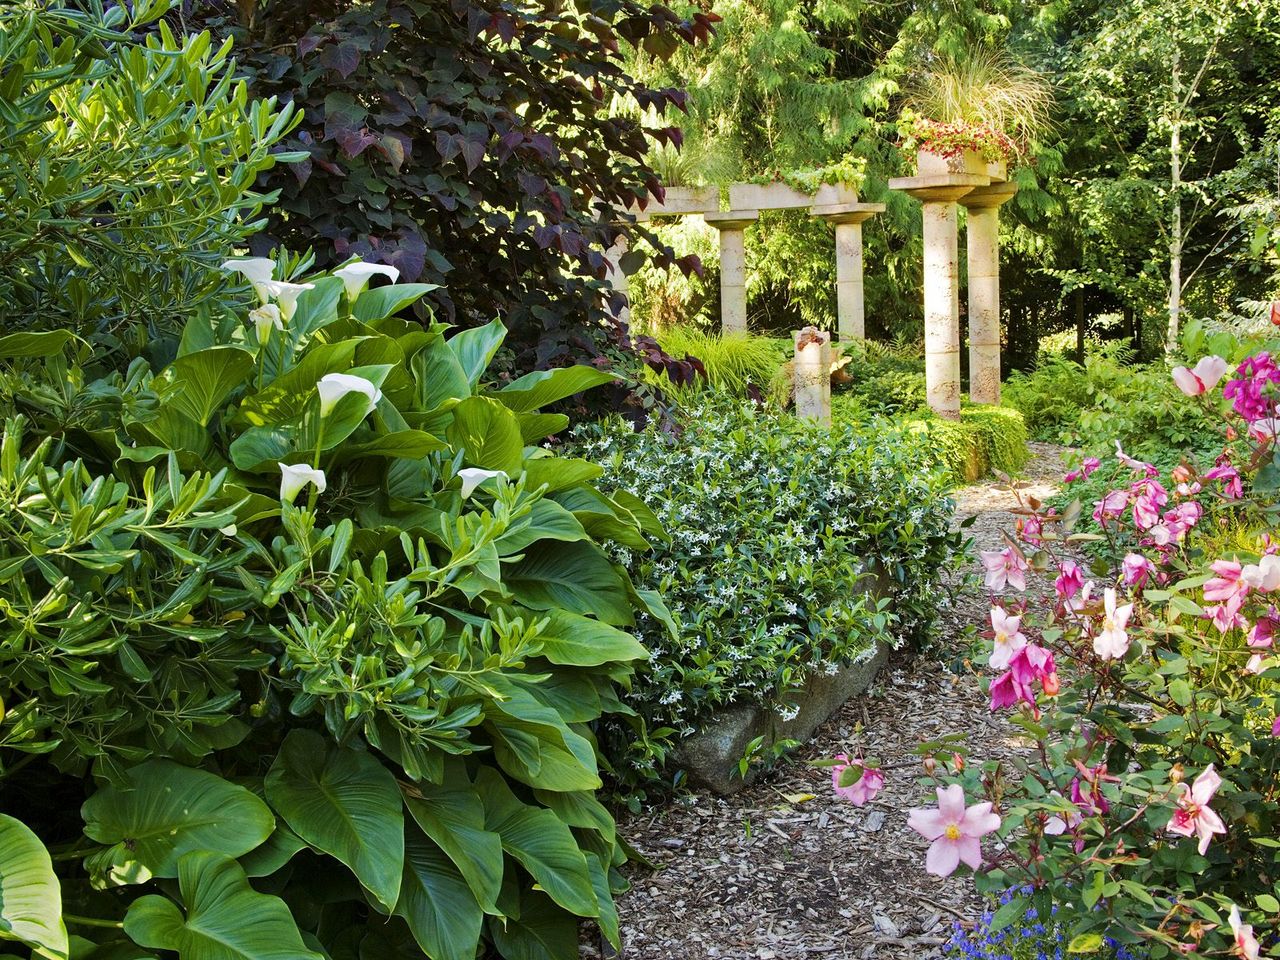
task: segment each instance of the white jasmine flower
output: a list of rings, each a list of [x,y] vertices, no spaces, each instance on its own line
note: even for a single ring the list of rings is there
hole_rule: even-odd
[[[281,462],[277,464],[281,471],[280,500],[292,504],[300,491],[308,484],[312,484],[316,489],[318,493],[324,493],[328,484],[323,470],[317,469],[305,464],[290,465]]]
[[[367,379],[357,375],[333,373],[323,376],[317,384],[321,402],[321,417],[328,416],[340,400],[349,394],[356,393],[363,394],[367,400],[366,415],[374,409],[382,395],[377,386]]]
[[[349,304],[353,303],[366,288],[372,276],[381,274],[389,277],[392,283],[397,283],[400,273],[396,267],[380,264],[367,263],[356,260],[333,272],[333,275],[343,280]]]

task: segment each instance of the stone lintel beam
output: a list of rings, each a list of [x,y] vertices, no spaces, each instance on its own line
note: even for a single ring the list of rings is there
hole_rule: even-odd
[[[992,208],[997,208],[1014,197],[1018,191],[1017,184],[1005,181],[994,181],[987,186],[977,187],[960,197],[957,202],[969,209]]]
[[[720,276],[722,333],[746,332],[747,328],[747,308],[745,288],[745,228],[757,220],[760,212],[753,210],[736,210],[725,212],[710,212],[702,214],[705,222],[719,231],[720,239]]]
[[[833,223],[843,223],[856,224],[861,223],[886,209],[884,204],[856,203],[834,203],[810,206],[809,211],[811,216],[818,217]]]
[[[954,202],[975,188],[988,186],[991,182],[990,177],[974,174],[957,173],[896,178],[889,180],[890,189],[903,191],[922,201],[931,202]]]

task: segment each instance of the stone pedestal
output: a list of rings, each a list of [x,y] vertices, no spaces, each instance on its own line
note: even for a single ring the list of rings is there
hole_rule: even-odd
[[[959,419],[961,385],[959,319],[957,201],[976,188],[989,185],[989,178],[975,174],[953,173],[890,180],[889,187],[907,192],[923,202],[924,284],[924,309],[927,399],[932,410],[941,417]]]
[[[968,211],[967,236],[970,367],[970,400],[975,403],[999,404],[1001,389],[1001,342],[999,276],[999,231],[998,208],[1017,193],[1016,185],[1006,182],[993,182],[990,186],[976,188],[958,200]]]
[[[608,271],[607,282],[612,290],[619,293],[628,298],[618,315],[624,323],[629,322],[630,313],[629,302],[629,284],[627,276],[623,273],[620,262],[629,249],[629,242],[625,235],[619,235],[618,239],[605,253],[605,257],[608,264]]]
[[[745,286],[745,228],[758,219],[758,211],[740,211],[704,213],[704,222],[720,231],[720,245],[721,333],[727,334],[747,331],[747,306]]]
[[[832,351],[830,333],[813,327],[808,327],[793,332],[795,355],[793,369],[796,415],[829,426],[831,422],[831,403],[830,378]]]
[[[842,342],[865,339],[865,309],[864,305],[862,223],[886,208],[883,204],[864,204],[854,202],[820,205],[809,208],[811,215],[821,217],[834,225],[836,248],[837,324],[838,339]]]

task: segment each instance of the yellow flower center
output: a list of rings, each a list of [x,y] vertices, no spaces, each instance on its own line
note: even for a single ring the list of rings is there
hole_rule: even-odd
[[[1111,632],[1116,629],[1114,620],[1109,616],[1105,616],[1103,622],[1103,632]]]
[[[997,630],[995,634],[995,644],[1000,645],[1005,644],[1009,642],[1010,638],[1006,632]]]
[[[959,840],[961,837],[961,832],[959,828],[956,824],[949,824],[945,830],[945,836],[948,840],[955,841]]]

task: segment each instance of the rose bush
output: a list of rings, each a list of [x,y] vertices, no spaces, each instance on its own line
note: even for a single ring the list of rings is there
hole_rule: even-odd
[[[1280,619],[1280,544],[1270,535],[1280,506],[1276,435],[1280,408],[1280,370],[1268,351],[1257,351],[1233,368],[1215,356],[1173,373],[1179,390],[1225,428],[1212,462],[1183,461],[1168,475],[1117,447],[1109,463],[1088,459],[1069,481],[1109,476],[1111,483],[1090,510],[1077,504],[1060,511],[1028,499],[1015,535],[1002,550],[983,553],[987,589],[992,593],[991,709],[1004,710],[1027,739],[1028,749],[1007,762],[943,764],[928,756],[929,785],[938,789],[940,810],[913,812],[912,825],[932,842],[928,869],[948,875],[962,862],[974,866],[980,836],[995,825],[975,876],[983,892],[1014,891],[995,912],[987,929],[997,932],[1034,911],[1065,934],[1067,953],[1098,953],[1114,945],[1150,958],[1278,955],[1280,902],[1280,663],[1273,651]],[[1071,554],[1070,547],[1089,542],[1097,554],[1086,570]],[[965,796],[991,808],[965,811]]]

